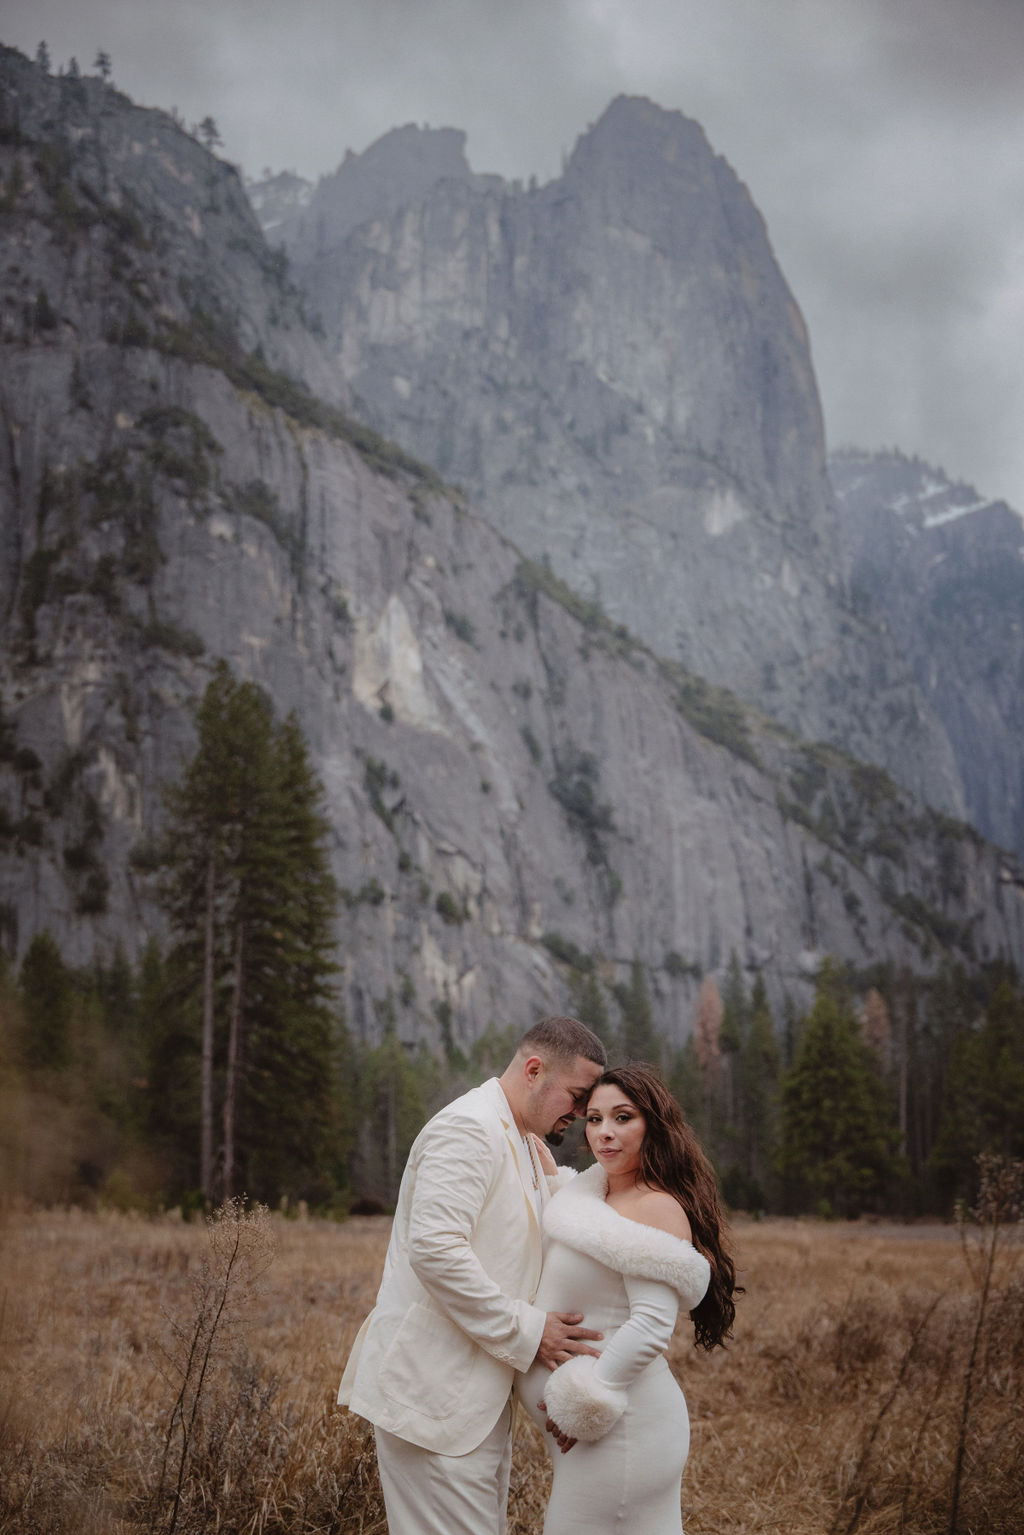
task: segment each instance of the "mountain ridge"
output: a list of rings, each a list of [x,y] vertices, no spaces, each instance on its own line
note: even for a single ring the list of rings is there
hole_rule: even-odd
[[[806,737],[827,739],[881,765],[948,814],[963,814],[962,783],[946,732],[900,654],[848,602],[846,553],[827,471],[821,414],[803,319],[772,252],[764,222],[732,169],[712,151],[699,124],[641,98],[622,97],[579,139],[560,178],[536,187],[465,175],[420,185],[400,210],[365,222],[308,261],[284,224],[274,232],[293,252],[295,277],[322,319],[328,342],[367,419],[460,485],[534,558],[542,558],[660,652],[745,697]],[[312,195],[310,210],[341,195],[360,162],[357,156]],[[388,136],[370,149],[381,182],[388,177]]]
[[[992,839],[1019,852],[1024,848],[1024,770],[1021,751],[1024,718],[1024,518],[1002,501],[985,499],[971,486],[951,481],[941,470],[896,452],[871,454],[849,449],[832,455],[831,462],[856,591],[865,611],[891,630],[943,722],[958,762],[965,789],[966,814]]]
[[[834,748],[809,744],[634,636],[594,595],[580,595],[432,471],[344,414],[349,382],[334,375],[327,402],[310,392],[332,363],[245,209],[234,219],[237,180],[164,116],[43,76],[22,58],[0,51],[0,270],[7,298],[0,338],[0,493],[3,499],[4,630],[0,770],[0,928],[12,959],[46,926],[75,965],[167,935],[158,897],[162,794],[195,744],[193,707],[219,657],[300,719],[327,796],[333,869],[343,893],[337,932],[345,1014],[354,1033],[462,1050],[487,1029],[569,1006],[590,974],[610,1001],[637,963],[649,979],[654,1023],[666,1041],[685,1037],[702,976],[723,970],[734,950],[743,968],[763,974],[773,1004],[806,999],[825,951],[859,968],[878,963],[932,969],[946,952],[970,965],[1024,957],[1024,877],[1015,861]],[[251,291],[253,313],[231,309]]]

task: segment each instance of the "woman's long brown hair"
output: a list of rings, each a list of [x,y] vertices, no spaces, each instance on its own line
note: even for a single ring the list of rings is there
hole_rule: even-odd
[[[714,1169],[684,1118],[682,1110],[653,1067],[638,1062],[606,1070],[590,1091],[606,1084],[616,1085],[644,1116],[646,1129],[641,1149],[640,1177],[645,1184],[670,1194],[680,1203],[689,1220],[694,1244],[711,1263],[710,1287],[699,1305],[689,1313],[695,1329],[695,1344],[710,1351],[730,1334],[735,1315],[734,1294],[743,1291],[736,1283],[735,1264],[724,1243],[728,1233]]]

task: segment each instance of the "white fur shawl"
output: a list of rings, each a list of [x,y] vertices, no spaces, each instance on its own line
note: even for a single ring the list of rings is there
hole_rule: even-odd
[[[656,1228],[647,1226],[621,1215],[604,1201],[608,1185],[604,1169],[597,1163],[559,1189],[546,1206],[543,1223],[546,1234],[622,1274],[661,1281],[675,1288],[688,1312],[697,1306],[707,1291],[710,1280],[710,1263],[692,1244]]]

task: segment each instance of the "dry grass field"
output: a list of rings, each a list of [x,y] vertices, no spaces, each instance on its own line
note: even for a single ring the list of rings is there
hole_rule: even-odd
[[[6,1213],[0,1234],[0,1533],[131,1535],[146,1531],[301,1532],[384,1532],[385,1525],[366,1426],[332,1405],[348,1344],[372,1300],[387,1238],[387,1221],[360,1217],[342,1225],[266,1216],[204,1224],[68,1211]],[[769,1220],[736,1227],[744,1285],[734,1343],[712,1356],[698,1355],[681,1329],[670,1355],[689,1400],[694,1440],[682,1491],[686,1534],[881,1535],[891,1531],[1011,1535],[1024,1527],[1024,1258],[1004,1230],[987,1280],[980,1237],[969,1260],[953,1228],[880,1228]],[[531,1426],[519,1422],[509,1535],[540,1535],[547,1475],[545,1454]]]

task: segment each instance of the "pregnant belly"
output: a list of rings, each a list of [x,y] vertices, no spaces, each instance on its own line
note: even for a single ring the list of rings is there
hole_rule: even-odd
[[[525,1374],[517,1375],[516,1379],[515,1394],[521,1406],[543,1432],[545,1423],[545,1414],[539,1410],[537,1403],[543,1399],[547,1381],[551,1373],[544,1365],[535,1364]]]

